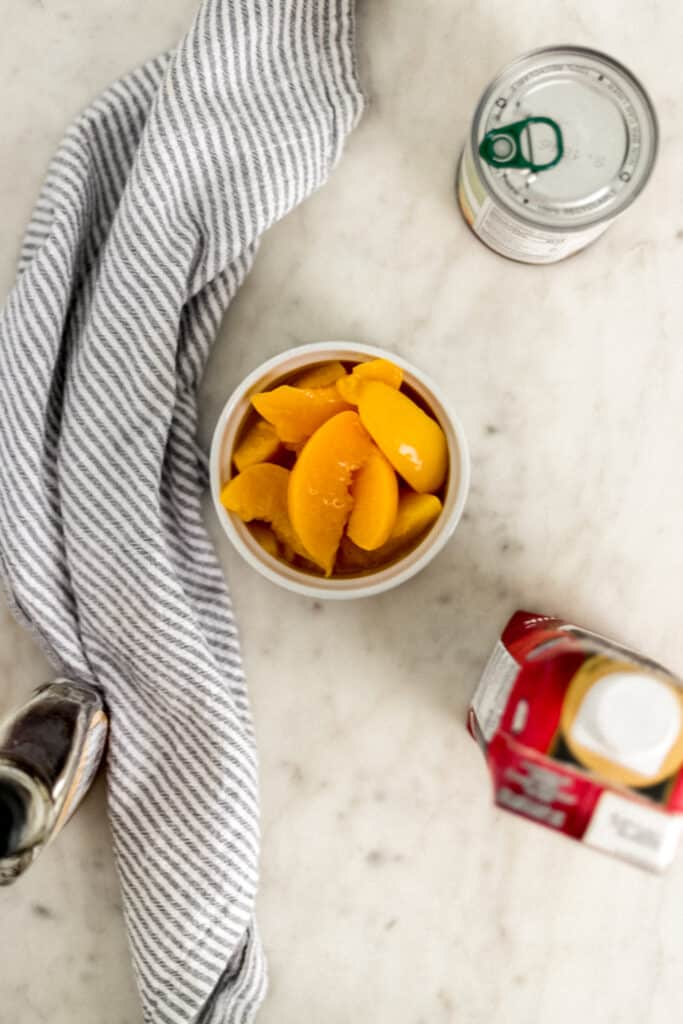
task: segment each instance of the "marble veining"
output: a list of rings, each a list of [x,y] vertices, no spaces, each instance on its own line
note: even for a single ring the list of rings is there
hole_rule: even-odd
[[[266,1024],[373,1022],[377,1024],[573,1024],[665,1024],[678,1019],[683,977],[683,856],[664,878],[651,877],[492,809],[484,761],[463,728],[466,703],[501,624],[516,606],[560,613],[644,649],[681,674],[680,603],[683,420],[680,415],[683,227],[680,43],[683,15],[674,5],[595,3],[472,2],[364,0],[359,8],[359,57],[371,105],[330,184],[268,235],[253,272],[225,320],[202,394],[204,442],[231,388],[261,360],[298,342],[338,338],[383,345],[435,373],[463,421],[472,449],[473,485],[468,507],[452,543],[424,573],[392,594],[344,606],[312,602],[280,591],[248,569],[221,538],[206,505],[239,613],[261,759],[264,843],[259,920],[270,957],[271,993],[259,1020]],[[479,245],[461,221],[452,196],[456,156],[478,94],[502,64],[529,48],[571,41],[611,52],[641,76],[660,114],[662,138],[658,167],[647,191],[598,244],[562,265],[537,269],[506,262]],[[20,883],[0,895],[3,926],[2,1018],[17,1024],[142,1024],[126,944],[101,780],[77,817]],[[173,43],[193,15],[191,0],[34,1],[6,6],[0,45],[0,135],[1,292],[10,287],[19,239],[49,157],[73,114],[113,78]],[[0,612],[0,711],[20,700],[47,672],[41,653],[1,607]]]

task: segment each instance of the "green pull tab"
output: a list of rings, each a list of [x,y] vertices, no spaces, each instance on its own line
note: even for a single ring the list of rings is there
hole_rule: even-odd
[[[562,158],[564,150],[562,133],[558,124],[549,117],[531,117],[490,130],[483,138],[479,147],[479,154],[484,161],[494,167],[525,169],[535,172],[547,170],[557,165]],[[556,150],[554,158],[544,163],[534,163],[532,136],[529,125],[544,124],[551,128],[555,136]],[[528,153],[528,158],[522,148],[525,140]]]

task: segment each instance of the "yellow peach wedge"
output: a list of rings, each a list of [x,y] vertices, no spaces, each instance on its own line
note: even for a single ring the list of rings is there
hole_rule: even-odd
[[[337,361],[330,362],[321,364],[303,372],[292,380],[290,383],[294,386],[301,388],[316,388],[328,386],[335,384],[337,380],[346,376],[346,371],[343,365]]]
[[[375,447],[355,411],[345,411],[330,419],[317,430],[305,445],[291,473],[288,505],[290,518],[293,528],[311,557],[327,576],[331,576],[337,550],[354,503],[349,490],[355,472],[363,465]]]
[[[380,381],[397,390],[401,387],[403,376],[402,370],[396,365],[385,359],[375,359],[366,362],[357,364],[351,374],[337,380],[336,385],[341,396],[351,405],[357,405],[362,383],[369,380]]]
[[[281,442],[273,426],[263,420],[257,420],[247,431],[234,451],[233,460],[238,471],[241,472],[249,466],[272,459],[278,452]]]
[[[369,380],[362,383],[359,394],[358,411],[362,423],[394,468],[415,491],[421,494],[436,491],[443,485],[448,469],[448,451],[446,438],[441,427],[406,395],[382,382]]]
[[[274,557],[279,557],[280,549],[277,539],[272,529],[264,523],[259,522],[255,522],[249,525],[250,532],[255,539],[266,552]]]
[[[294,444],[306,440],[326,421],[349,408],[334,385],[316,388],[305,388],[283,385],[271,391],[255,395],[251,400],[254,407],[266,421],[272,424],[281,441]]]
[[[431,494],[416,494],[407,492],[402,494],[399,500],[396,520],[388,541],[384,549],[384,557],[389,553],[393,553],[413,543],[436,521],[442,510],[442,503],[438,496]]]
[[[418,494],[406,492],[400,496],[395,524],[387,541],[383,546],[373,551],[364,550],[348,537],[344,537],[339,552],[339,560],[340,568],[345,571],[364,571],[392,561],[396,556],[405,552],[432,526],[442,511],[442,504],[439,498],[432,494]]]
[[[351,489],[353,504],[347,527],[347,536],[360,548],[371,551],[380,547],[388,540],[396,521],[398,506],[398,483],[394,469],[382,453],[375,448],[355,475]]]
[[[290,521],[288,510],[288,494],[290,479],[290,472],[282,467],[269,463],[261,463],[248,467],[224,486],[221,493],[221,501],[226,509],[236,514],[246,523],[256,520],[270,524],[276,537],[286,549],[290,548],[303,557],[310,557],[295,532]]]

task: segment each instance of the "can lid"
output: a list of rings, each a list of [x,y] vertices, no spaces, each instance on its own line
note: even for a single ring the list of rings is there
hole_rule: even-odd
[[[653,105],[640,83],[628,70],[608,56],[585,48],[567,46],[540,50],[518,59],[502,72],[485,93],[475,115],[472,128],[472,147],[476,166],[493,195],[522,219],[542,227],[564,231],[582,228],[612,217],[624,209],[643,188],[655,162],[658,133]]]
[[[680,733],[682,722],[681,703],[669,685],[647,674],[638,672],[616,671],[604,675],[596,681],[583,698],[571,728],[571,739],[585,748],[644,776],[657,776]]]

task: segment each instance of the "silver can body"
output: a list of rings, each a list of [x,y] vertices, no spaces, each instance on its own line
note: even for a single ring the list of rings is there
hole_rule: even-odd
[[[42,850],[58,833],[78,807],[95,777],[104,750],[108,728],[108,720],[99,694],[89,686],[62,677],[38,689],[28,702],[0,724],[0,885],[9,884],[26,870]]]
[[[502,255],[523,262],[543,264],[558,261],[582,249],[604,232],[611,222],[631,204],[649,180],[656,158],[658,138],[657,116],[647,93],[633,74],[611,57],[586,48],[563,46],[538,50],[517,59],[500,73],[484,93],[476,109],[458,169],[457,184],[458,201],[466,221],[484,243]],[[562,130],[559,155],[552,149],[556,144],[543,125],[532,124],[527,134],[529,150],[527,165],[494,166],[483,158],[485,141],[510,129],[509,150],[514,147],[514,128],[521,124],[547,121]],[[543,153],[556,158],[540,169],[532,161],[543,162]]]

